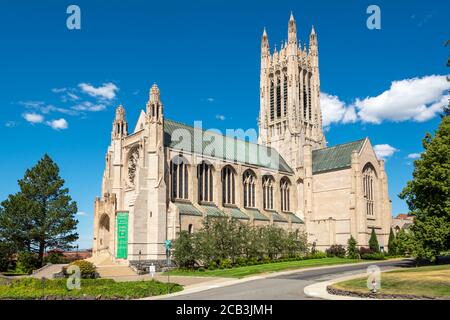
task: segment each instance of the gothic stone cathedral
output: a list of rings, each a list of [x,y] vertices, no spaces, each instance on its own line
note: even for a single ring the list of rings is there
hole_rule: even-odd
[[[320,106],[320,85],[317,37],[313,27],[308,47],[302,48],[296,34],[296,24],[292,14],[288,24],[288,40],[278,51],[270,52],[268,37],[265,29],[262,37],[261,52],[259,133],[258,144],[203,130],[164,118],[164,111],[157,85],[151,88],[145,112],[142,110],[133,132],[129,134],[124,107],[118,106],[112,128],[112,139],[106,155],[106,163],[102,184],[102,196],[95,200],[93,255],[109,254],[113,259],[130,263],[141,259],[147,261],[161,261],[165,259],[164,240],[175,238],[180,230],[194,232],[201,227],[203,219],[208,216],[230,216],[255,226],[273,224],[289,230],[306,230],[309,242],[322,251],[333,244],[346,245],[351,234],[362,245],[367,246],[371,231],[375,229],[380,246],[387,246],[391,217],[391,206],[388,194],[388,184],[383,160],[378,160],[368,138],[330,147],[326,146]]]

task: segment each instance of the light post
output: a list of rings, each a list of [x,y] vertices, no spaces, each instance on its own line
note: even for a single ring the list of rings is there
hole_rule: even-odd
[[[141,272],[141,250],[139,250],[138,257],[138,274],[142,273]]]

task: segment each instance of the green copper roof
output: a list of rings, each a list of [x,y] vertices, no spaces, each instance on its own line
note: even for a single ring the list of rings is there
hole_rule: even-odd
[[[303,220],[302,220],[294,214],[292,213],[287,213],[288,217],[290,217],[290,219],[291,223],[304,224]]]
[[[196,153],[214,157],[229,161],[242,163],[290,173],[294,172],[275,149],[235,138],[226,136],[215,132],[207,131],[170,120],[164,120],[164,145],[177,150]]]
[[[273,221],[280,222],[287,222],[287,220],[278,213],[276,212],[272,212],[273,220]]]
[[[222,211],[217,207],[213,205],[207,205],[205,204],[200,206],[206,211],[206,215],[209,216],[216,217],[220,217],[225,216],[225,213]]]
[[[358,153],[360,151],[366,139],[362,139],[356,141],[325,148],[312,151],[313,174],[342,169],[351,167],[351,154],[355,149]]]
[[[228,211],[230,212],[232,217],[235,218],[240,219],[244,219],[248,220],[249,218],[246,214],[239,209],[237,208],[232,208]]]
[[[174,202],[175,206],[179,209],[180,214],[185,215],[191,215],[198,216],[202,216],[202,213],[190,203],[186,203]]]
[[[270,221],[270,219],[263,214],[257,209],[246,209],[246,211],[250,213],[254,218],[255,220],[266,221]]]

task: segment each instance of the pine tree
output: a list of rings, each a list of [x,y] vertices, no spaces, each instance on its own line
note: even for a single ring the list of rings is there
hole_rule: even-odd
[[[369,248],[373,251],[377,253],[381,252],[380,251],[379,245],[376,234],[374,229],[372,227],[372,232],[369,241]]]
[[[396,255],[397,253],[397,247],[396,238],[393,230],[391,227],[390,231],[388,245],[388,254],[392,256]]]
[[[348,241],[347,244],[348,245],[347,250],[347,257],[351,259],[357,259],[359,258],[359,254],[357,248],[357,241],[351,236]]]
[[[47,154],[34,166],[25,172],[24,178],[18,181],[20,189],[18,193],[11,195],[1,203],[0,212],[0,239],[13,243],[17,251],[34,252],[38,254],[40,264],[42,264],[44,253],[47,248],[55,248],[66,249],[71,248],[71,243],[78,239],[78,235],[75,231],[78,221],[74,218],[78,207],[68,194],[69,190],[63,187],[64,181],[59,175],[59,168]]]
[[[436,259],[442,252],[450,249],[450,116],[442,117],[441,123],[433,138],[428,132],[423,141],[424,151],[419,159],[414,162],[413,180],[409,181],[399,196],[407,202],[411,213],[415,216],[414,224],[411,228],[415,244],[412,254],[417,257],[421,258]]]

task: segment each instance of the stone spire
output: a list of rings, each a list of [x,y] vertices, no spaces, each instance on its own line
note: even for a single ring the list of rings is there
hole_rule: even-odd
[[[297,42],[297,36],[296,23],[292,12],[291,11],[290,19],[288,25],[288,43],[291,44],[296,44]]]
[[[264,27],[261,43],[261,57],[264,58],[268,57],[270,54],[270,49],[267,32],[266,33],[266,28]]]
[[[113,123],[112,134],[113,139],[121,138],[128,135],[128,126],[127,122],[125,118],[125,110],[122,105],[119,105],[116,110],[115,118]]]
[[[158,87],[155,82],[151,88],[149,94],[149,100],[146,107],[147,116],[149,120],[149,122],[155,122],[162,123],[163,119],[163,106],[160,100],[160,91]]]

